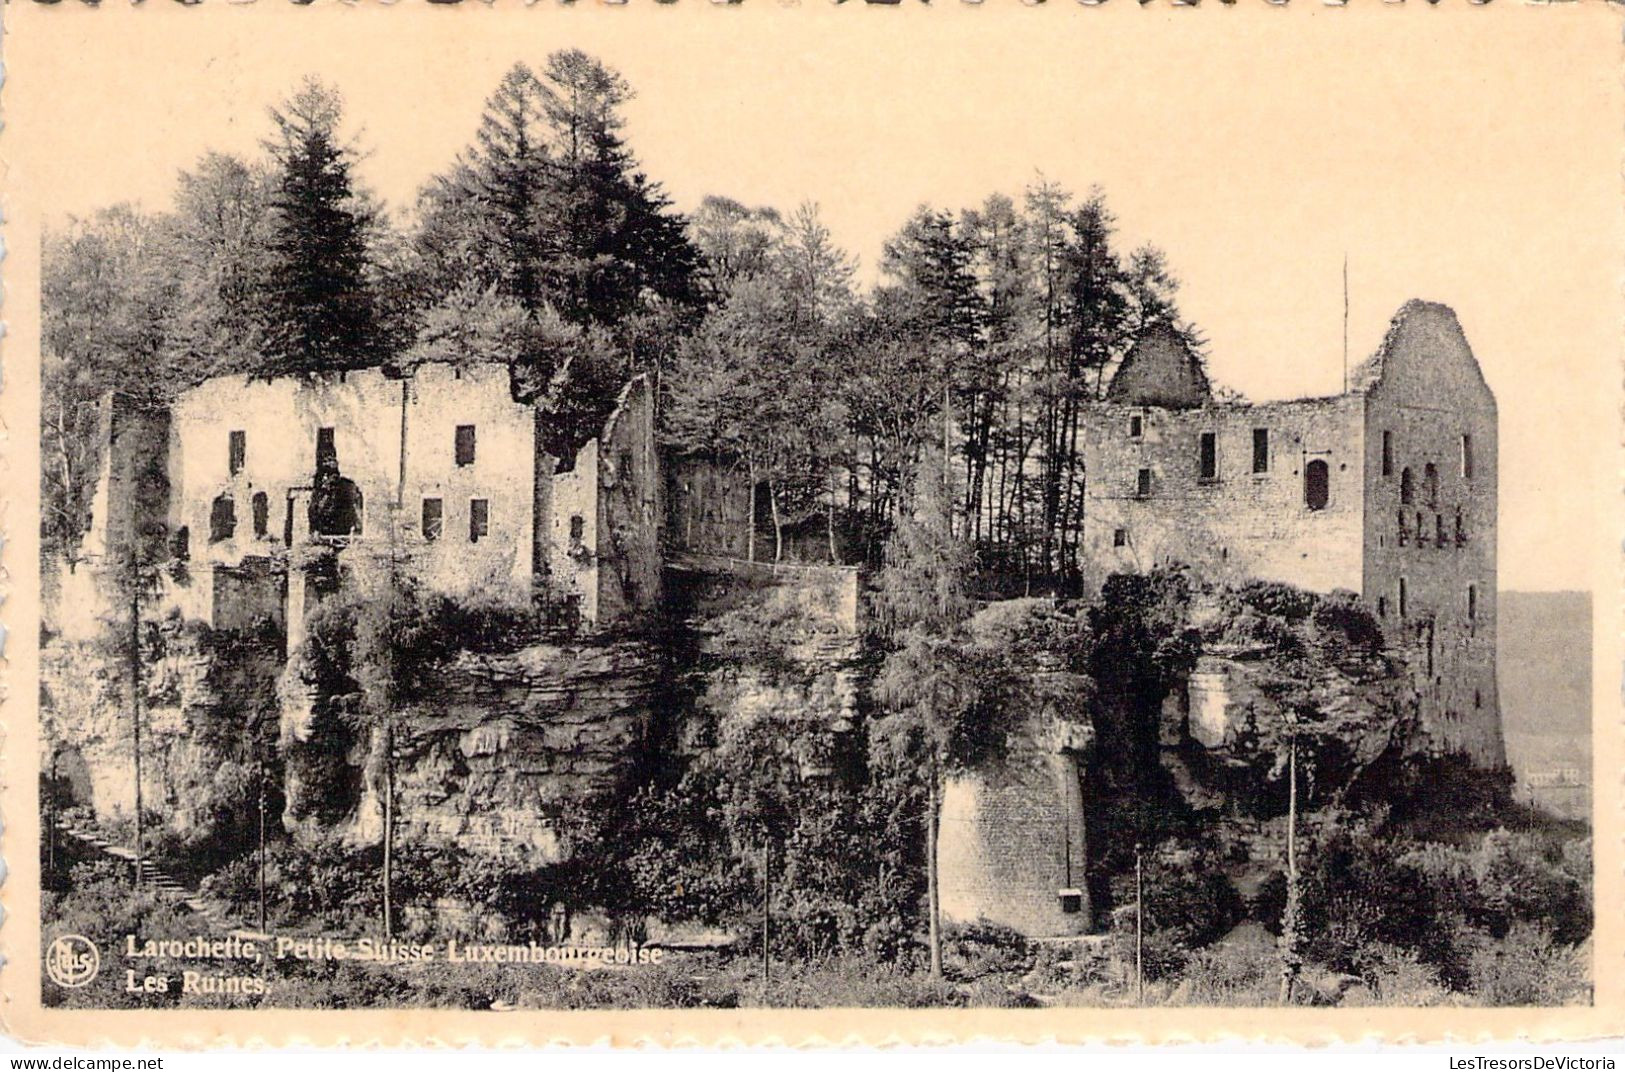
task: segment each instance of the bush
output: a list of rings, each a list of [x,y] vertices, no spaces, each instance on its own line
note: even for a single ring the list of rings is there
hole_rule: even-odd
[[[1550,1006],[1582,1003],[1589,1000],[1587,981],[1572,947],[1555,942],[1549,932],[1536,925],[1520,923],[1513,926],[1502,940],[1481,940],[1469,954],[1468,965],[1471,994],[1483,1004],[1499,1006]]]
[[[1025,975],[1034,968],[1036,949],[1034,943],[1012,929],[984,922],[975,924],[946,927],[944,937],[944,971],[954,979],[973,980],[996,974]]]
[[[1226,935],[1244,916],[1242,899],[1208,850],[1165,850],[1146,856],[1142,876],[1144,923],[1142,962],[1148,979],[1161,979],[1179,973],[1191,953]],[[1119,907],[1114,914],[1115,948],[1126,964],[1133,962],[1135,934],[1133,872],[1117,875],[1113,883],[1113,900]]]
[[[1276,944],[1262,931],[1251,941],[1230,942],[1192,952],[1183,968],[1180,985],[1174,991],[1174,1003],[1207,1006],[1256,1007],[1275,1004],[1279,997],[1281,977],[1281,959]]]
[[[89,939],[101,953],[101,970],[89,985],[69,990],[42,982],[42,1001],[47,1005],[78,1008],[121,1008],[174,1005],[181,999],[178,991],[151,994],[126,992],[117,953],[127,935],[182,936],[199,929],[198,919],[182,907],[160,896],[149,884],[138,888],[132,885],[132,866],[123,862],[99,857],[70,867],[63,892],[41,891],[42,955],[59,935],[76,935]],[[154,972],[176,975],[183,965],[167,957],[145,962]]]
[[[1368,657],[1375,656],[1383,647],[1383,637],[1379,623],[1369,609],[1352,593],[1336,592],[1316,600],[1313,612],[1313,623],[1322,645],[1335,652]]]
[[[1383,1007],[1422,1007],[1443,1004],[1451,999],[1451,991],[1443,985],[1437,969],[1421,960],[1415,951],[1377,942],[1363,951],[1361,976],[1366,988],[1351,991],[1344,1004]]]
[[[1264,616],[1284,619],[1291,623],[1303,622],[1315,609],[1317,601],[1313,594],[1291,585],[1269,581],[1250,581],[1235,589],[1236,596],[1243,604]]]

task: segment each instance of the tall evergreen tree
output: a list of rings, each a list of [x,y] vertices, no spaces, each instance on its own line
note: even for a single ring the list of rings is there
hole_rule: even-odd
[[[342,100],[336,91],[311,78],[272,114],[277,136],[266,145],[276,164],[271,223],[272,229],[264,289],[268,362],[261,371],[267,374],[305,373],[362,366],[378,359],[373,296],[368,279],[368,232],[374,218],[352,183],[353,150],[339,140]]]
[[[547,197],[539,207],[553,300],[567,320],[615,323],[632,313],[647,294],[684,304],[695,300],[696,254],[686,235],[686,221],[672,211],[664,193],[641,172],[621,136],[623,106],[634,96],[621,75],[579,49],[551,53],[539,78],[549,92],[544,98],[551,148]]]

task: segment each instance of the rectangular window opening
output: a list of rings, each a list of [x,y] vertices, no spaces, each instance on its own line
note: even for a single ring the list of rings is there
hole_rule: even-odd
[[[316,449],[316,466],[318,470],[330,467],[336,467],[335,429],[331,427],[325,427],[317,429]]]
[[[476,448],[476,429],[474,425],[458,425],[455,430],[455,464],[460,467],[471,465],[475,462]]]
[[[241,472],[245,465],[246,453],[246,432],[242,430],[234,430],[229,432],[228,443],[228,466],[230,475],[235,476]]]
[[[1141,438],[1143,434],[1143,418],[1139,415],[1132,415],[1129,419],[1129,436],[1132,438]]]
[[[1200,479],[1204,481],[1214,481],[1217,476],[1216,445],[1216,433],[1208,432],[1200,434],[1199,449]]]
[[[443,533],[443,501],[439,498],[425,498],[422,503],[422,533],[425,539],[429,541],[439,540]]]
[[[1137,474],[1136,494],[1141,497],[1146,497],[1151,494],[1152,482],[1152,471],[1148,468],[1140,468]]]
[[[1127,546],[1128,540],[1127,530],[1122,528],[1116,528],[1113,534],[1113,547],[1120,548]]]
[[[1475,621],[1477,616],[1477,592],[1475,583],[1467,585],[1467,617],[1470,622]]]
[[[489,534],[489,503],[487,499],[471,499],[470,504],[470,543],[476,543]]]
[[[1269,430],[1265,428],[1254,428],[1252,434],[1252,446],[1253,450],[1252,465],[1252,472],[1256,474],[1269,472]]]
[[[1385,429],[1382,433],[1382,445],[1381,472],[1384,477],[1391,477],[1393,470],[1393,443],[1392,432]]]
[[[1401,618],[1407,617],[1408,612],[1408,596],[1406,580],[1402,577],[1398,583],[1398,613]]]
[[[1461,439],[1461,474],[1464,479],[1471,480],[1474,474],[1472,440],[1470,434],[1462,434]]]

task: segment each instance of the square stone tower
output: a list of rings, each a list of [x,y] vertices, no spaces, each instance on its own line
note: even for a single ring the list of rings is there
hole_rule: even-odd
[[[1413,676],[1419,712],[1431,750],[1465,754],[1482,767],[1504,766],[1496,683],[1497,410],[1494,399],[1452,310],[1442,305],[1412,300],[1400,309],[1376,354],[1354,371],[1344,394],[1261,404],[1214,399],[1198,359],[1173,329],[1157,327],[1136,343],[1116,373],[1103,401],[1089,408],[1082,431],[1086,478],[1083,540],[1088,584],[1095,588],[1106,575],[1183,563],[1218,581],[1273,580],[1320,592],[1348,590],[1361,596],[1377,617],[1391,649],[1405,658]]]

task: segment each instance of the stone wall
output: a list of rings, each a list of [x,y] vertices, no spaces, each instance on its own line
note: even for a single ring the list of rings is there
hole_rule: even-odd
[[[999,760],[946,777],[940,812],[938,857],[943,919],[963,923],[987,922],[1010,927],[1032,937],[1083,934],[1091,928],[1092,914],[1085,876],[1088,847],[1085,840],[1082,761],[1090,744],[1090,729],[1079,704],[1083,682],[1074,675],[1051,671],[1040,676],[1036,691],[1039,699]]]
[[[1087,479],[1084,518],[1084,562],[1092,591],[1113,572],[1141,572],[1174,562],[1190,564],[1212,580],[1232,582],[1248,578],[1275,580],[1322,592],[1340,588],[1358,592],[1362,581],[1363,401],[1347,397],[1250,405],[1230,404],[1174,409],[1099,403],[1085,411],[1082,438]],[[1327,495],[1324,507],[1312,508],[1306,497],[1307,470],[1312,461],[1326,465]],[[1265,467],[1254,471],[1254,431],[1267,433]],[[1203,435],[1213,435],[1211,476],[1203,474]],[[1149,483],[1142,488],[1140,471],[1148,471]]]
[[[1483,766],[1504,766],[1496,679],[1497,521],[1497,417],[1495,401],[1452,311],[1442,306],[1413,301],[1399,312],[1379,353],[1361,374],[1369,377],[1366,423],[1367,482],[1362,589],[1367,602],[1377,611],[1389,644],[1405,655],[1411,667],[1424,727],[1435,750],[1466,753]]]
[[[653,388],[647,376],[639,375],[625,386],[600,436],[596,487],[599,561],[597,612],[593,620],[602,627],[635,622],[645,617],[660,601],[662,567],[660,529],[664,519],[659,461],[655,437]]]
[[[532,409],[512,400],[506,367],[428,364],[403,379],[375,369],[268,381],[229,376],[208,380],[175,401],[167,462],[175,493],[168,520],[172,532],[185,529],[193,562],[236,566],[245,556],[273,554],[310,535],[308,512],[320,429],[330,429],[339,473],[361,492],[360,539],[411,550],[419,577],[428,587],[455,595],[490,589],[528,591],[532,566],[535,436]],[[229,536],[213,540],[215,501],[226,498],[236,519]],[[473,427],[473,459],[459,465],[455,445],[458,426]],[[440,503],[440,530],[435,540],[424,529],[426,500]],[[486,502],[486,532],[474,533],[473,500]],[[231,436],[241,432],[242,456],[238,472],[231,472]],[[266,523],[262,532],[255,515],[262,508]],[[201,569],[200,582],[207,585],[210,573]]]

